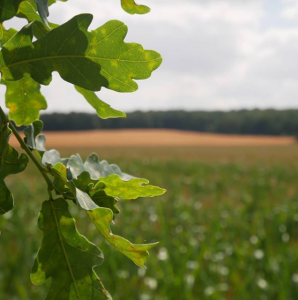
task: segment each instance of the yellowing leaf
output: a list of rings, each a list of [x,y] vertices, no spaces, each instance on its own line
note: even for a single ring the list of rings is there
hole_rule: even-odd
[[[127,12],[131,14],[145,14],[150,12],[150,8],[144,5],[140,5],[136,4],[134,0],[121,0],[121,4],[123,9]]]
[[[66,23],[52,30],[32,44],[32,24],[27,25],[4,45],[0,54],[0,71],[4,80],[20,80],[26,72],[38,83],[48,85],[51,81],[51,73],[56,70],[64,80],[88,90],[97,91],[104,87],[121,92],[134,92],[138,87],[134,79],[146,79],[162,62],[161,56],[154,51],[144,50],[141,45],[133,43],[124,43],[123,40],[127,33],[127,28],[121,21],[112,21],[108,22],[94,31],[88,32],[87,29],[92,20],[92,15],[84,14],[75,17]]]
[[[111,210],[107,208],[100,207],[93,210],[87,212],[91,220],[102,235],[107,241],[119,251],[121,252],[133,261],[137,266],[145,268],[145,264],[148,259],[149,255],[148,250],[158,243],[144,244],[136,245],[121,237],[116,235],[113,235],[110,229],[110,224],[113,219],[113,214]]]
[[[112,118],[117,118],[121,117],[125,118],[126,114],[120,111],[116,110],[112,108],[107,104],[99,99],[94,92],[90,91],[84,89],[79,87],[75,87],[78,92],[82,95],[83,95],[86,100],[96,111],[98,116],[103,119]]]
[[[164,194],[167,190],[154,186],[148,185],[149,181],[146,179],[132,179],[128,181],[122,180],[119,175],[114,175],[114,174],[107,177],[98,179],[99,183],[104,183],[105,185],[104,190],[107,195],[113,197],[118,197],[124,199],[135,199],[139,197],[152,197]]]
[[[10,110],[9,114],[9,118],[13,120],[19,126],[24,125],[28,125],[39,119],[39,111],[47,108],[47,104],[45,99],[40,90],[40,85],[35,81],[27,74],[20,80],[16,81],[2,81],[2,84],[6,85],[7,89],[5,96],[6,105]]]
[[[0,23],[0,27],[2,31],[1,46],[2,46],[12,37],[18,32],[15,29],[11,28],[7,30],[5,28],[2,23],[1,25]]]
[[[73,299],[80,300],[111,300],[111,297],[104,287],[93,268],[101,264],[103,260],[103,255],[100,249],[90,242],[83,236],[78,233],[75,225],[75,221],[70,214],[68,210],[68,205],[66,201],[62,199],[57,199],[56,201],[44,201],[37,225],[43,232],[43,240],[32,269],[31,276],[32,282],[37,285],[43,284],[48,278],[52,278],[51,286],[48,293],[46,300],[68,300]]]

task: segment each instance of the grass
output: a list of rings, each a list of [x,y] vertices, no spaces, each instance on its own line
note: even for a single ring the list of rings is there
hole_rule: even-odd
[[[121,214],[116,218],[112,229],[114,233],[125,237],[135,243],[160,241],[159,245],[152,249],[146,270],[140,269],[125,257],[106,244],[87,219],[83,212],[73,207],[72,212],[77,219],[79,230],[104,251],[106,259],[102,266],[97,267],[98,273],[115,300],[185,300],[208,299],[221,300],[225,299],[242,300],[296,300],[298,292],[298,168],[297,145],[288,147],[234,148],[214,148],[134,149],[99,149],[100,157],[108,157],[109,161],[118,163],[125,172],[150,179],[151,183],[162,186],[168,190],[167,195],[153,199],[142,199],[120,203]],[[11,176],[7,181],[16,198],[16,207],[12,212],[0,218],[0,300],[21,300],[44,299],[49,281],[43,286],[36,287],[30,284],[29,272],[41,239],[41,233],[36,227],[37,215],[42,201],[46,199],[46,191],[42,181],[40,182],[32,165],[26,172],[15,177]],[[69,149],[64,149],[64,154],[69,154]],[[84,155],[90,150],[86,148]]]

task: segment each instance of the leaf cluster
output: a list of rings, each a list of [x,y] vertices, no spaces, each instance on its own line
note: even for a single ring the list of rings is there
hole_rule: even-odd
[[[52,72],[56,71],[66,81],[75,85],[77,90],[97,112],[100,117],[105,118],[125,117],[124,113],[114,109],[99,99],[93,91],[99,91],[104,87],[119,92],[133,92],[137,90],[138,86],[135,80],[145,79],[151,76],[152,72],[161,65],[162,59],[157,52],[150,50],[144,50],[140,44],[123,42],[127,32],[127,26],[118,20],[110,21],[98,28],[90,32],[88,28],[93,18],[89,13],[76,16],[61,26],[47,22],[47,1],[37,1],[37,5],[33,0],[24,1],[18,0],[10,0],[0,4],[1,42],[0,63],[1,83],[7,86],[6,99],[6,105],[10,110],[9,117],[19,125],[28,125],[38,119],[39,112],[47,107],[46,101],[40,91],[40,84],[49,85],[52,79]],[[2,23],[14,16],[28,20],[28,25],[24,26],[19,32],[13,29],[7,30]],[[144,13],[149,11],[142,6],[138,6],[132,1],[123,1],[121,6],[130,13]],[[53,4],[56,0],[48,3]]]
[[[63,159],[56,149],[46,150],[46,137],[42,133],[43,123],[38,120],[40,111],[47,108],[47,102],[41,91],[41,85],[50,85],[52,78],[52,72],[56,72],[79,92],[103,119],[125,117],[125,113],[114,109],[98,98],[95,92],[105,88],[119,92],[135,92],[138,87],[136,80],[149,78],[154,70],[158,68],[163,59],[157,52],[144,49],[140,44],[124,42],[127,31],[127,26],[118,20],[110,21],[92,31],[87,30],[94,16],[88,14],[77,15],[62,25],[54,24],[48,21],[49,7],[58,0],[1,0],[0,5],[0,62],[1,84],[6,86],[5,100],[9,113],[8,118],[0,107],[0,216],[13,209],[13,197],[4,180],[8,175],[22,172],[26,167],[30,158],[45,180],[48,188],[49,199],[43,202],[38,221],[38,227],[43,233],[43,239],[32,269],[31,278],[33,283],[39,285],[52,278],[51,286],[45,300],[59,299],[63,300],[78,299],[82,300],[111,299],[94,268],[103,262],[103,252],[78,232],[75,222],[68,209],[70,203],[76,205],[85,212],[104,239],[140,267],[144,267],[149,255],[148,250],[156,244],[134,244],[122,237],[112,234],[110,224],[119,212],[117,201],[133,200],[142,197],[152,197],[163,194],[166,190],[148,184],[148,180],[134,177],[121,171],[119,167],[104,160],[100,161],[96,154],[91,154],[84,162],[78,154]],[[144,14],[151,10],[146,6],[137,4],[132,0],[120,0],[124,10],[131,14]],[[19,31],[5,27],[5,22],[14,17],[26,19],[29,23]],[[25,152],[20,154],[8,144],[12,132]],[[19,126],[25,125],[23,140],[11,121]]]

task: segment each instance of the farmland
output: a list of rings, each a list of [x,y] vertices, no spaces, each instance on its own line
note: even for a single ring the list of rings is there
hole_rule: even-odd
[[[118,164],[122,170],[135,176],[148,178],[152,184],[160,185],[168,190],[167,194],[158,198],[121,202],[119,206],[121,211],[112,228],[114,233],[123,236],[135,243],[160,241],[159,245],[152,249],[146,270],[140,269],[125,257],[108,246],[86,218],[85,213],[73,206],[72,213],[76,216],[78,229],[105,252],[105,263],[95,268],[115,300],[202,300],[206,299],[223,300],[228,299],[289,300],[297,298],[298,290],[298,147],[291,138],[274,138],[275,143],[260,143],[262,136],[258,143],[240,143],[238,138],[238,143],[213,144],[195,145],[188,144],[178,145],[161,144],[157,147],[146,145],[85,145],[79,144],[72,151],[81,153],[84,158],[92,151],[96,151],[100,156]],[[42,235],[36,227],[36,214],[47,193],[42,181],[38,180],[34,168],[31,164],[26,172],[17,176],[22,179],[17,185],[15,177],[8,177],[7,182],[15,196],[16,206],[14,211],[0,218],[0,300],[28,300],[45,298],[45,286],[34,287],[30,283],[29,272]],[[55,143],[63,155],[71,154],[69,146]]]
[[[128,129],[124,130],[102,130],[80,131],[75,131],[47,132],[47,143],[48,147],[72,147],[125,147],[169,147],[173,146],[177,147],[202,146],[246,146],[291,145],[295,143],[295,139],[290,136],[280,136],[282,137],[270,136],[242,135],[229,135],[219,134],[201,133],[189,131],[173,130],[139,129]],[[17,141],[13,138],[12,145],[17,145]]]

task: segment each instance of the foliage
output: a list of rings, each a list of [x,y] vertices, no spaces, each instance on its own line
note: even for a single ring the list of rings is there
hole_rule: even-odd
[[[28,157],[23,153],[19,156],[18,152],[14,148],[8,144],[11,135],[11,131],[8,124],[2,123],[0,133],[0,156],[1,160],[0,163],[0,215],[4,214],[13,209],[13,196],[5,184],[4,180],[7,176],[11,174],[15,174],[21,172],[26,168],[28,161]]]
[[[6,86],[6,106],[10,109],[8,118],[0,107],[1,120],[0,141],[0,214],[5,214],[13,208],[13,196],[3,180],[9,175],[22,172],[26,167],[30,158],[46,182],[49,196],[48,200],[44,201],[38,220],[38,228],[43,231],[43,239],[32,269],[31,276],[32,283],[38,285],[43,283],[50,277],[52,281],[46,299],[80,299],[85,300],[112,299],[104,287],[95,269],[103,260],[103,252],[78,232],[74,220],[69,211],[69,203],[75,205],[88,215],[102,236],[112,245],[143,269],[148,258],[148,252],[156,243],[134,245],[127,240],[111,233],[110,224],[119,212],[117,205],[118,200],[129,200],[141,197],[152,197],[163,194],[165,190],[148,184],[148,180],[136,178],[121,171],[118,166],[100,160],[96,154],[91,154],[84,163],[78,154],[62,159],[58,150],[46,150],[46,139],[42,133],[43,123],[38,120],[40,111],[47,108],[47,103],[40,90],[40,85],[49,85],[52,79],[52,72],[56,71],[66,81],[74,85],[76,89],[96,111],[99,117],[106,119],[111,118],[126,117],[125,113],[112,108],[97,97],[94,92],[104,87],[119,92],[135,92],[138,87],[136,80],[149,78],[154,70],[158,68],[162,61],[161,57],[156,51],[144,50],[140,44],[123,42],[127,32],[127,26],[118,20],[111,21],[92,31],[87,30],[94,17],[88,13],[75,16],[65,24],[59,25],[48,22],[48,5],[54,4],[57,0],[3,0],[0,4],[0,39],[1,44],[0,61],[1,83]],[[5,28],[5,21],[14,17],[25,18],[29,23],[19,31]],[[128,13],[147,13],[150,9],[145,6],[139,6],[133,1],[123,1],[122,6]],[[17,151],[8,144],[12,131],[25,152],[19,155]],[[19,126],[26,126],[23,140],[11,120]]]

